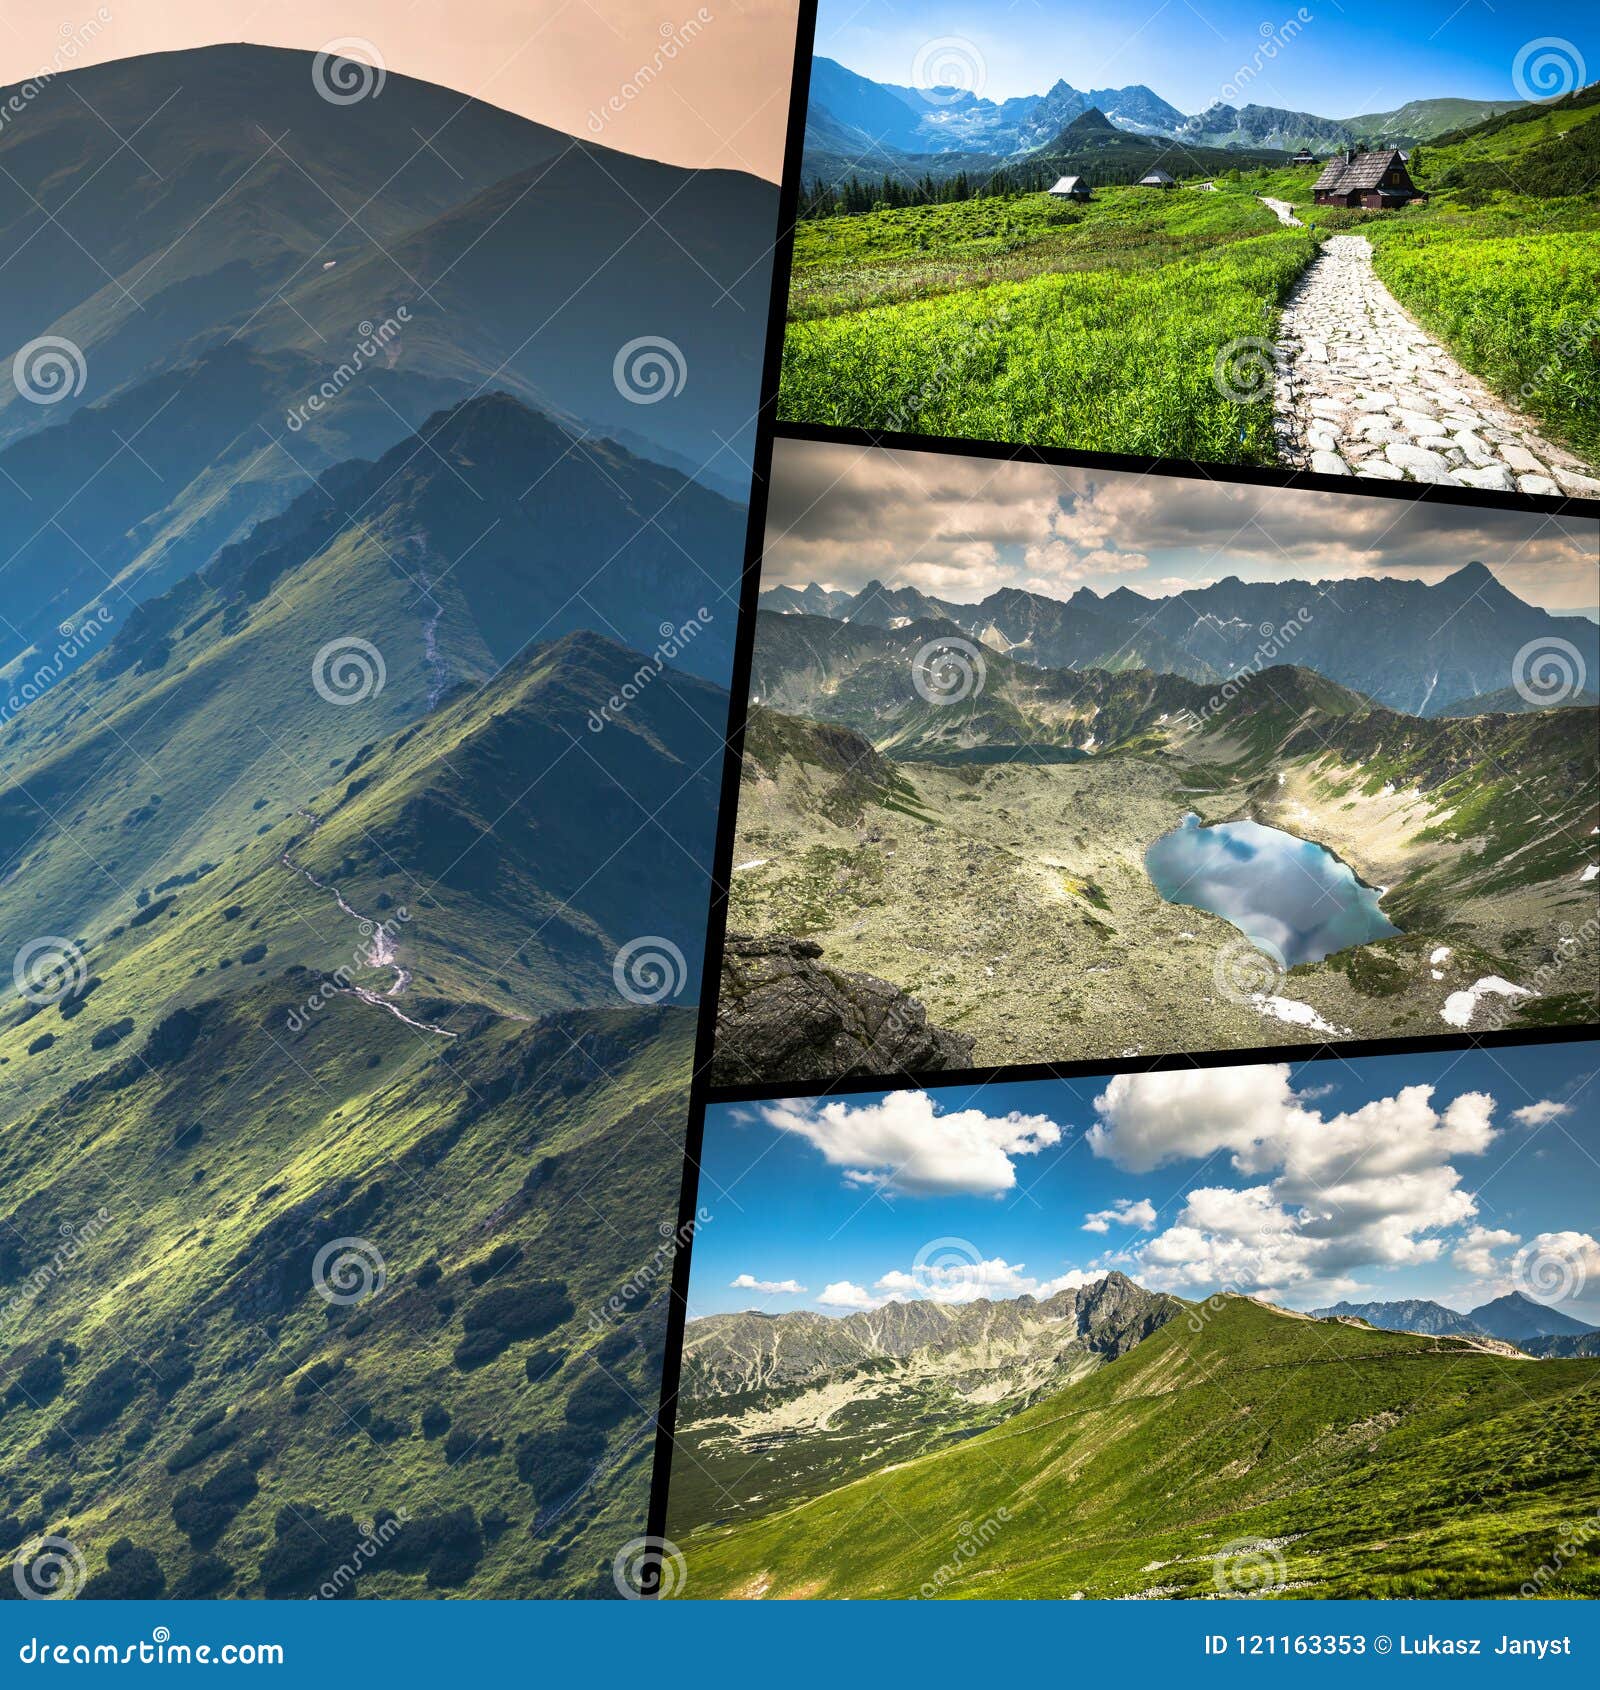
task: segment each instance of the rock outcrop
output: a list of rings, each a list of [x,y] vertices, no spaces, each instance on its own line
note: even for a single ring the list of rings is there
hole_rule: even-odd
[[[831,969],[821,962],[822,947],[814,941],[778,936],[728,935],[723,959],[712,1080],[719,1086],[782,1081],[825,1082],[848,1076],[879,1075],[895,1078],[970,1066],[973,1039],[929,1025],[924,1005],[898,987],[874,976]]]

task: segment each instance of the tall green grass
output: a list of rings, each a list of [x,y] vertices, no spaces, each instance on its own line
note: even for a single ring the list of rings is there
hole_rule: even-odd
[[[1564,233],[1478,238],[1458,229],[1434,225],[1407,232],[1405,239],[1380,239],[1376,260],[1377,273],[1405,307],[1450,347],[1462,363],[1502,395],[1525,409],[1592,462],[1600,462],[1600,233]]]
[[[1042,196],[1014,202],[973,202],[826,221],[797,248],[797,308],[786,346],[780,410],[786,419],[1252,463],[1273,461],[1269,406],[1229,399],[1214,379],[1218,354],[1237,340],[1271,340],[1281,300],[1316,249],[1311,235],[1282,227],[1255,199],[1223,194],[1162,197],[1112,190],[1074,220]],[[1011,266],[1007,279],[991,280],[996,265]]]

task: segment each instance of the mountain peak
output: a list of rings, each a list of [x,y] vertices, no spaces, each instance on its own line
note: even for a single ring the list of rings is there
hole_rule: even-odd
[[[1064,126],[1061,132],[1061,136],[1080,135],[1091,132],[1106,132],[1117,133],[1116,127],[1099,107],[1091,106]]]

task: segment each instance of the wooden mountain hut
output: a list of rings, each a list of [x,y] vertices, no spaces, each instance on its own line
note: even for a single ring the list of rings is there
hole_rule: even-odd
[[[1154,169],[1139,180],[1140,186],[1168,189],[1175,188],[1176,184],[1174,178],[1164,170]]]
[[[1296,166],[1315,166],[1319,160],[1307,149],[1303,147],[1291,157],[1289,162]]]
[[[1412,182],[1404,156],[1396,149],[1368,152],[1352,149],[1330,160],[1314,184],[1314,202],[1319,205],[1362,207],[1373,210],[1396,209],[1412,201],[1427,198]]]
[[[1078,201],[1089,201],[1092,197],[1092,190],[1084,177],[1076,175],[1064,175],[1047,191],[1051,196]]]

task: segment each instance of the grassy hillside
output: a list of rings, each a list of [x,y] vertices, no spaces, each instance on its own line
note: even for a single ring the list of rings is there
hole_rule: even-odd
[[[693,1017],[682,1009],[538,1009],[610,1000],[609,960],[644,891],[579,868],[580,839],[515,807],[588,708],[605,642],[577,635],[348,765],[331,785],[230,852],[83,929],[76,988],[57,1003],[9,1009],[0,1032],[9,1108],[0,1141],[0,1268],[9,1350],[0,1384],[0,1553],[47,1531],[72,1539],[95,1577],[122,1537],[156,1561],[168,1588],[194,1594],[306,1594],[348,1560],[379,1510],[410,1516],[360,1584],[367,1593],[576,1594],[609,1587],[610,1556],[641,1522],[664,1322],[658,1225],[676,1185]],[[572,812],[603,819],[627,783],[674,783],[672,681],[660,682],[641,716],[595,749],[609,768],[587,800],[565,786]],[[387,1279],[369,1299],[327,1301],[318,1289],[318,1253],[347,1250]],[[374,953],[374,924],[390,936],[388,957]]]
[[[57,962],[39,990],[24,971],[0,1007],[0,1321],[0,1557],[49,1532],[73,1542],[91,1594],[305,1595],[358,1574],[361,1594],[570,1595],[612,1591],[611,1556],[642,1529],[671,1250],[659,1231],[676,1202],[705,894],[725,693],[583,628],[540,641],[569,595],[569,571],[619,532],[634,460],[602,446],[607,494],[552,471],[533,495],[527,452],[563,460],[568,437],[507,399],[488,399],[391,463],[338,465],[320,489],[136,612],[107,646],[0,728],[0,948]],[[624,1003],[612,972],[620,948],[640,937],[684,959],[662,987],[678,1004]],[[501,477],[528,491],[492,573],[464,562],[454,535],[500,496]],[[627,593],[619,618],[649,614],[675,578],[649,550],[618,558],[597,597]],[[592,714],[631,683],[638,692],[595,732]]]
[[[1592,1363],[1522,1361],[1453,1341],[1308,1320],[1229,1296],[1220,1306],[1167,1324],[1120,1360],[990,1432],[765,1519],[688,1538],[686,1595],[850,1598],[1203,1596],[1242,1587],[1260,1570],[1274,1587],[1298,1597],[1514,1597],[1569,1527],[1600,1506],[1600,1475],[1592,1456],[1600,1426]],[[1591,1550],[1566,1561],[1545,1593],[1570,1597],[1600,1594],[1600,1563]]]

